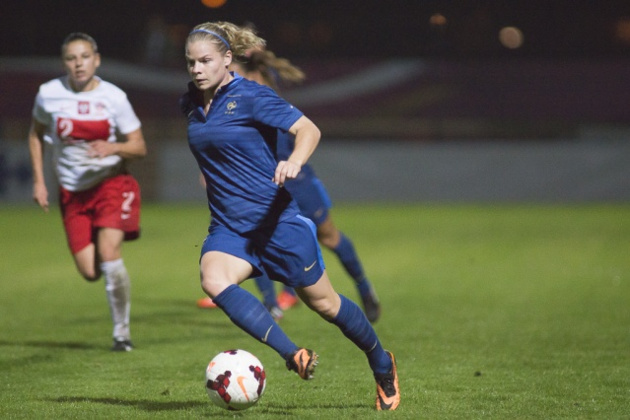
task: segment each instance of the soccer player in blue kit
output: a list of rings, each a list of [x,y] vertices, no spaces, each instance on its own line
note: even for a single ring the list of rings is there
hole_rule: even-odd
[[[365,314],[371,323],[376,322],[380,315],[380,304],[372,285],[367,278],[356,250],[351,240],[337,228],[330,214],[332,203],[324,186],[310,164],[304,163],[297,177],[284,185],[297,203],[301,213],[315,223],[319,242],[334,253],[354,282],[362,302]],[[276,57],[274,53],[266,49],[254,49],[238,60],[232,62],[230,69],[236,71],[243,77],[271,87],[278,92],[279,83],[292,84],[301,83],[305,77],[304,73],[286,59]],[[264,273],[255,280],[262,295],[264,304],[276,319],[282,318],[282,310],[286,310],[298,302],[294,289],[284,285],[283,291],[276,297],[274,284]],[[294,138],[290,133],[279,131],[275,155],[277,160],[287,160],[294,148]],[[205,308],[214,307],[212,300],[207,297],[198,301],[198,306]]]
[[[276,323],[263,304],[250,292],[240,287],[240,283],[263,272],[293,288],[306,305],[326,320],[338,326],[345,336],[365,353],[377,385],[376,410],[395,410],[400,402],[400,395],[395,360],[391,352],[384,350],[372,326],[358,305],[335,292],[326,272],[312,221],[300,215],[297,205],[283,185],[286,180],[295,179],[320,140],[320,131],[313,122],[267,87],[246,79],[228,70],[231,61],[249,49],[264,45],[265,41],[250,30],[225,22],[199,24],[190,33],[186,41],[186,66],[192,79],[187,93],[181,98],[181,107],[188,120],[188,142],[205,180],[211,219],[209,230],[201,250],[200,275],[202,288],[237,326],[261,342],[273,348],[286,362],[287,368],[296,372],[303,379],[311,379],[319,356],[314,351],[297,346]],[[295,147],[288,160],[276,161],[274,151],[279,128],[295,136]]]

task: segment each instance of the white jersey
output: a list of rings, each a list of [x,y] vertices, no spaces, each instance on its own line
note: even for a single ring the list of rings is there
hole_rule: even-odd
[[[44,140],[52,146],[54,167],[60,185],[70,191],[81,191],[94,187],[107,178],[120,173],[123,166],[122,157],[113,155],[102,158],[88,157],[89,142],[97,140],[116,142],[116,133],[127,134],[140,128],[141,124],[124,92],[115,85],[97,78],[100,82],[94,90],[83,92],[75,92],[70,88],[67,77],[59,77],[41,85],[37,94],[32,114],[37,121],[47,126]]]

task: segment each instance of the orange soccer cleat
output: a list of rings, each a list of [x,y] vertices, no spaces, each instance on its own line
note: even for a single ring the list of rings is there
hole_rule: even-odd
[[[376,410],[380,411],[383,410],[395,410],[398,406],[400,402],[400,396],[395,358],[392,352],[387,352],[392,361],[392,370],[388,373],[375,375],[376,385],[377,383]]]
[[[312,379],[313,377],[314,370],[318,363],[318,355],[314,351],[304,348],[300,348],[286,360],[286,365],[288,369],[296,372],[302,379],[307,380]]]
[[[278,307],[284,311],[289,309],[299,303],[298,297],[291,293],[284,290],[277,296]]]

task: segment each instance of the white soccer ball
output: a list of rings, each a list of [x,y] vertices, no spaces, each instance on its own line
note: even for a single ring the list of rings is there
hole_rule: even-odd
[[[262,364],[256,356],[244,350],[239,349],[225,351],[215,356],[209,363],[206,370],[206,390],[211,401],[218,406],[230,410],[244,410],[256,404],[263,394],[266,386],[266,374]]]

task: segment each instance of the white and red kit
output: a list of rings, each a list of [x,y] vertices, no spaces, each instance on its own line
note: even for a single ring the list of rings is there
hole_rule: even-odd
[[[140,128],[141,124],[125,94],[119,87],[98,78],[100,82],[94,90],[83,92],[73,92],[68,83],[68,78],[64,76],[42,84],[36,97],[33,112],[34,119],[48,127],[44,138],[52,147],[54,168],[61,186],[70,191],[82,191],[95,186],[105,179],[122,172],[122,158],[116,155],[101,158],[88,156],[89,142],[96,140],[116,141],[116,131],[126,134]]]
[[[52,147],[52,161],[60,187],[60,202],[71,252],[76,253],[91,242],[95,228],[110,227],[126,231],[126,239],[135,239],[139,234],[140,191],[137,182],[125,171],[123,159],[116,154],[102,158],[89,156],[89,143],[96,140],[116,142],[118,133],[125,135],[140,128],[141,124],[125,94],[120,88],[95,76],[100,82],[92,91],[76,92],[71,89],[66,75],[42,84],[36,97],[32,115],[35,119],[47,127],[43,140]]]

